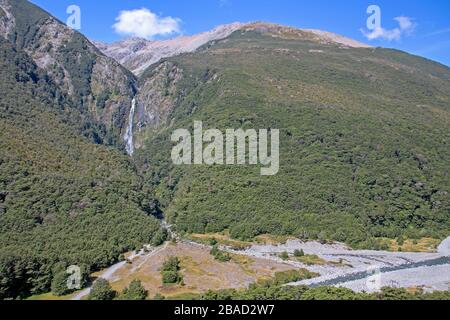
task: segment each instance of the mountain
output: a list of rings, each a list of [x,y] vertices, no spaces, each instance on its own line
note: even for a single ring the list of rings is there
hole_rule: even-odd
[[[41,69],[45,70],[48,76],[61,88],[67,93],[75,106],[90,116],[97,127],[94,139],[98,142],[104,141],[111,144],[121,144],[125,133],[127,117],[135,91],[134,84],[136,79],[131,73],[114,60],[102,54],[92,43],[79,33],[73,30],[36,6],[26,0],[0,0],[0,31],[3,37],[13,43],[17,48],[26,52]]]
[[[138,86],[135,140],[136,146],[135,161],[146,182],[153,191],[167,217],[180,233],[205,233],[229,230],[233,237],[247,239],[265,233],[296,236],[300,238],[344,241],[356,247],[379,248],[379,238],[422,237],[444,238],[450,232],[449,173],[449,134],[450,70],[446,66],[396,50],[369,47],[322,32],[297,30],[269,24],[257,24],[241,28],[224,39],[208,43],[194,52],[166,58],[150,67],[139,77]],[[183,128],[191,130],[195,120],[202,120],[204,129],[217,128],[223,132],[228,128],[280,128],[280,172],[275,176],[261,177],[258,166],[174,166],[170,159],[172,144],[169,138],[175,129]]]
[[[240,23],[234,23],[227,25],[222,25],[210,31],[191,36],[185,36],[167,40],[157,41],[151,41],[140,38],[133,38],[127,39],[110,44],[98,42],[94,42],[101,51],[108,56],[115,59],[138,76],[148,68],[148,67],[164,58],[194,51],[208,42],[225,38],[235,31],[241,28],[244,25]]]
[[[259,29],[270,33],[275,36],[284,36],[307,39],[311,39],[320,42],[325,42],[338,43],[352,47],[369,47],[366,45],[358,42],[335,34],[318,30],[302,30],[264,23],[246,23],[235,23],[222,25],[210,31],[190,36],[183,36],[168,40],[152,41],[140,38],[130,38],[110,44],[92,41],[105,55],[113,58],[137,75],[142,74],[148,67],[162,59],[175,56],[184,53],[194,52],[199,48],[207,43],[223,39],[227,37],[237,30],[252,30]]]
[[[152,199],[142,192],[142,182],[128,158],[119,149],[93,142],[87,131],[95,132],[93,116],[76,97],[75,91],[68,90],[66,85],[76,84],[77,75],[75,71],[66,67],[64,55],[77,57],[82,60],[94,58],[91,65],[104,66],[108,70],[122,72],[123,77],[133,78],[117,63],[105,57],[92,46],[61,52],[68,49],[68,45],[49,51],[48,61],[53,63],[46,65],[38,64],[42,46],[51,45],[42,39],[58,39],[66,36],[85,42],[81,36],[69,31],[55,20],[39,10],[26,13],[18,9],[32,10],[36,8],[20,1],[9,2],[1,1],[1,20],[0,27],[9,32],[8,40],[0,37],[0,256],[0,299],[11,299],[27,297],[32,294],[48,292],[55,279],[66,279],[65,268],[71,265],[81,266],[84,279],[93,271],[110,265],[118,260],[121,254],[141,247],[153,241],[159,243],[164,235],[151,207]],[[39,19],[32,25],[41,27],[23,33],[19,32],[20,19]],[[63,72],[69,76],[70,81],[53,73],[58,67],[65,68]],[[88,91],[79,96],[82,101],[88,101],[94,96]],[[100,76],[93,71],[90,75],[91,81]],[[109,85],[106,79],[105,88]]]
[[[142,247],[144,243],[161,244],[168,236],[154,216],[166,218],[178,234],[229,231],[231,237],[248,240],[262,234],[291,235],[302,239],[337,240],[361,248],[380,248],[380,238],[445,238],[450,232],[450,185],[448,160],[450,156],[450,69],[440,64],[396,50],[376,48],[324,31],[298,29],[265,23],[231,24],[200,35],[153,42],[140,39],[129,39],[110,46],[92,42],[25,0],[0,0],[0,145],[0,298],[20,298],[47,291],[66,277],[65,268],[72,264],[82,266],[83,276],[118,261],[121,253]],[[175,166],[171,159],[171,135],[177,129],[192,130],[194,122],[202,120],[204,129],[280,129],[280,171],[274,176],[260,176],[260,165]]]

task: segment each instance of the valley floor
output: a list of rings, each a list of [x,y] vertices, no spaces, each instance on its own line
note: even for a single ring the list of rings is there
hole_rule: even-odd
[[[299,268],[304,267],[311,271],[319,273],[321,276],[291,284],[289,285],[302,285],[315,286],[324,285],[343,286],[359,292],[363,291],[372,292],[384,286],[411,288],[412,287],[422,287],[425,291],[444,290],[450,290],[450,236],[438,248],[437,253],[394,252],[366,250],[352,250],[341,244],[326,245],[315,242],[302,242],[298,240],[288,240],[286,244],[274,245],[254,245],[241,253],[249,256],[270,259],[276,261],[282,260],[277,256],[283,252],[292,253],[296,250],[303,250],[306,255],[316,255],[327,261],[336,262],[330,264],[306,266],[302,263],[291,259],[284,262]]]
[[[220,247],[232,255],[231,262],[221,262],[214,260],[210,253],[210,246],[180,238],[176,243],[169,242],[158,248],[152,248],[147,252],[143,251],[131,254],[128,259],[94,275],[108,280],[116,291],[120,291],[135,279],[140,279],[151,297],[158,293],[170,298],[187,297],[191,294],[229,288],[245,288],[256,281],[272,277],[275,272],[297,269],[306,269],[321,276],[287,285],[300,285],[317,286],[322,285],[343,286],[358,292],[372,292],[377,290],[377,285],[382,286],[414,288],[422,287],[425,291],[450,290],[450,236],[438,247],[438,251],[421,253],[362,250],[353,250],[342,244],[323,244],[316,242],[304,242],[292,239],[283,244],[252,244],[244,250],[224,246]],[[159,269],[169,256],[177,256],[181,261],[184,285],[163,286]],[[85,289],[71,298],[77,300],[86,298],[91,289]],[[302,250],[305,254],[304,258],[293,257],[294,250]],[[286,251],[290,258],[282,260],[279,255]]]
[[[127,261],[121,262],[93,276],[100,277],[109,281],[114,289],[119,292],[129,285],[132,280],[137,279],[141,280],[142,284],[148,292],[149,297],[153,297],[158,293],[168,298],[179,297],[186,295],[205,292],[209,290],[217,290],[231,288],[242,289],[259,280],[272,277],[277,272],[295,269],[287,263],[236,254],[232,254],[229,262],[217,262],[210,253],[211,247],[188,241],[179,241],[175,243],[169,241],[161,247],[154,249],[147,253],[143,251],[128,257]],[[183,276],[183,285],[162,285],[162,279],[160,271],[164,261],[171,256],[177,256],[181,262],[181,272]],[[90,289],[85,289],[73,297],[72,300],[81,300],[89,294]]]

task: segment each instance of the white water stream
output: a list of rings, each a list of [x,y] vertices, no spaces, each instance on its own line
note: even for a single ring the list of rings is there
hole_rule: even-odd
[[[134,119],[136,103],[136,99],[134,98],[133,97],[132,104],[130,110],[129,116],[128,125],[124,138],[124,140],[126,144],[126,150],[129,155],[133,155],[134,151],[134,141],[133,137],[134,123]]]

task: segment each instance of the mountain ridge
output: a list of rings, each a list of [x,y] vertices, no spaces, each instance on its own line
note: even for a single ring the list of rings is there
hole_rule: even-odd
[[[105,56],[86,38],[24,0],[0,0],[0,29],[7,35],[0,38],[0,128],[0,298],[19,298],[48,291],[54,280],[63,279],[67,265],[81,264],[85,274],[117,262],[121,254],[149,243],[157,245],[165,241],[167,233],[154,217],[165,217],[178,234],[228,232],[231,237],[249,241],[262,234],[294,236],[303,240],[342,241],[354,247],[381,249],[381,240],[398,239],[445,238],[450,232],[449,171],[450,145],[450,68],[397,50],[365,47],[322,31],[305,31],[263,23],[255,23],[246,27],[238,25],[185,41],[177,53],[142,68],[139,78],[113,59]],[[262,177],[257,166],[175,166],[171,161],[171,133],[176,129],[191,129],[194,121],[203,121],[205,128],[234,129],[276,128],[280,130],[280,171],[276,176]],[[134,38],[131,43],[138,52],[148,44]],[[126,157],[123,142],[127,136],[127,150],[135,152],[132,157]],[[229,34],[224,38],[213,40],[217,35]],[[122,59],[131,51],[124,50]]]
[[[236,22],[229,24],[220,25],[211,30],[189,36],[181,36],[166,40],[158,40],[154,41],[141,38],[129,38],[121,40],[108,44],[92,40],[93,43],[105,54],[110,57],[115,59],[135,74],[139,76],[151,65],[158,62],[163,59],[175,56],[184,53],[192,52],[211,41],[219,41],[224,39],[238,30],[245,31],[255,30],[260,32],[267,33],[280,37],[288,37],[326,43],[358,48],[370,48],[371,46],[362,43],[330,32],[311,29],[301,29],[264,22],[251,22],[247,23]]]

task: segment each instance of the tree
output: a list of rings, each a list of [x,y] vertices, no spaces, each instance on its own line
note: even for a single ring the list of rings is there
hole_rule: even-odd
[[[162,245],[167,239],[168,239],[169,235],[166,229],[161,229],[156,232],[151,241],[151,245],[155,247]]]
[[[227,262],[231,260],[231,256],[227,253],[223,251],[219,250],[218,246],[216,243],[212,248],[210,252],[211,255],[214,256],[215,260],[222,262]]]
[[[406,289],[402,288],[383,287],[379,293],[375,293],[375,297],[380,300],[415,300],[418,298],[413,294],[409,293]]]
[[[67,294],[71,292],[70,291],[67,285],[68,274],[64,271],[60,271],[53,277],[51,285],[51,290],[54,295],[58,296],[62,296]]]
[[[294,256],[297,257],[303,257],[305,254],[302,248],[301,250],[296,249],[294,252]]]
[[[166,260],[163,264],[162,270],[165,271],[175,271],[175,272],[179,271],[180,267],[180,262],[178,258],[179,257],[170,257],[170,258]]]
[[[93,285],[91,291],[89,295],[89,300],[112,300],[116,297],[116,293],[112,288],[108,281],[104,279],[100,278]]]
[[[131,282],[129,286],[123,290],[121,297],[122,300],[146,300],[148,295],[148,293],[142,285],[141,281],[136,279]]]
[[[283,252],[278,256],[283,260],[288,260],[289,258],[289,256],[287,252],[285,251]]]
[[[300,300],[356,300],[366,298],[363,294],[356,293],[349,289],[345,288],[327,287],[325,286],[323,287],[312,288],[303,293]]]
[[[166,260],[163,264],[161,271],[162,278],[163,284],[170,284],[179,283],[182,281],[182,277],[179,273],[180,267],[180,262],[178,258],[176,257],[170,257],[170,258]]]
[[[160,300],[165,300],[165,297],[159,293],[158,293],[154,296],[153,300],[157,300],[162,301]]]
[[[163,271],[162,274],[162,278],[163,284],[172,284],[179,283],[181,280],[181,278],[178,272],[172,271]]]

